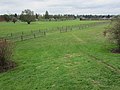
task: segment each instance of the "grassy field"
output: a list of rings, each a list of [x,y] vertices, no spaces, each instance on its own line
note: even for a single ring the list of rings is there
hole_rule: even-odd
[[[29,40],[18,42],[15,45],[14,55],[13,60],[18,63],[18,66],[14,69],[10,71],[2,73],[0,73],[0,90],[120,90],[120,54],[111,54],[110,49],[114,47],[114,45],[110,45],[103,36],[103,31],[104,31],[107,24],[103,25],[101,25],[93,27],[91,27],[81,30],[76,30],[65,33],[52,33],[47,35],[47,36]],[[10,23],[0,23],[0,35],[8,33],[15,32],[28,31],[32,29],[47,28],[51,28],[63,25],[76,25],[86,23],[92,23],[96,21],[82,21],[84,22],[76,21],[65,21],[63,22],[39,22],[33,23],[30,25],[28,25],[24,23],[18,23],[14,24]]]
[[[1,22],[0,25],[0,35],[8,34],[12,33],[23,32],[27,32],[33,30],[37,30],[42,29],[40,30],[44,29],[48,29],[64,26],[69,26],[73,25],[88,24],[98,22],[102,22],[100,21],[85,21],[73,20],[71,21],[59,21],[55,22],[57,21],[45,22],[32,22],[29,26],[27,23],[23,22],[18,22],[15,24],[11,22],[7,23],[5,22]]]

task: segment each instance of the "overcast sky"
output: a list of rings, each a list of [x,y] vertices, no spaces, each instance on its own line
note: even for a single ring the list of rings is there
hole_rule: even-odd
[[[77,14],[75,15],[79,14],[83,14],[81,15],[86,14],[120,14],[120,0],[0,0],[0,14],[6,14],[4,13],[9,14],[16,13],[20,14],[22,10],[26,9],[30,9],[34,11],[35,13],[44,14],[46,10],[48,10],[50,14]]]

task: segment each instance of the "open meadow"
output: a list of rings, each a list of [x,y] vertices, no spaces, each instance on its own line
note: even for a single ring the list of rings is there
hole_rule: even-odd
[[[0,90],[120,90],[120,54],[114,54],[110,52],[110,49],[114,47],[114,45],[110,44],[104,36],[103,33],[107,26],[108,26],[108,22],[103,24],[97,25],[79,29],[80,28],[74,28],[74,29],[67,32],[64,32],[60,33],[59,31],[49,33],[49,32],[44,36],[23,41],[15,42],[13,61],[17,62],[17,66],[13,69],[6,72],[0,73]],[[51,30],[55,28],[70,26],[90,24],[95,23],[102,22],[104,21],[85,21],[73,20],[69,20],[67,21],[61,21],[55,22],[57,21],[45,22],[34,22],[29,25],[25,23],[21,22],[16,22],[15,24],[11,22],[7,23],[8,22],[0,22],[0,36],[4,36],[11,33],[19,33],[24,32],[28,33],[35,30]]]

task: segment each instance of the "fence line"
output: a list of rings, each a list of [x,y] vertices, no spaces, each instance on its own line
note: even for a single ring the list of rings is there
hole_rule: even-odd
[[[39,37],[46,36],[46,33],[58,32],[62,33],[74,30],[80,30],[91,27],[104,24],[109,22],[96,22],[94,23],[86,24],[74,25],[70,26],[58,27],[51,29],[47,30],[49,29],[42,30],[38,29],[40,30],[32,30],[34,31],[30,30],[32,31],[26,33],[25,32],[13,33],[8,34],[4,37],[1,38],[8,40],[11,40],[15,42],[18,41],[22,41],[30,39]]]

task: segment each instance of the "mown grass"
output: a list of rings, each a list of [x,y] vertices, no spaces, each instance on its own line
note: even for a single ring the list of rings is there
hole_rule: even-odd
[[[119,90],[120,88],[120,71],[119,73],[120,65],[120,54],[113,54],[108,50],[114,45],[110,45],[103,36],[103,32],[106,26],[107,25],[100,25],[102,26],[97,26],[81,30],[77,30],[65,33],[52,33],[47,35],[47,36],[29,40],[18,42],[16,44],[13,60],[17,62],[18,63],[18,67],[10,71],[4,73],[0,73],[0,89],[3,90],[57,90]],[[108,66],[108,64],[112,66],[112,67]]]
[[[19,33],[24,32],[30,32],[32,30],[39,30],[40,28],[40,30],[44,29],[47,30],[57,28],[55,27],[68,26],[75,25],[86,24],[98,22],[102,22],[100,21],[86,21],[72,20],[73,21],[69,20],[71,21],[57,21],[43,22],[33,22],[29,25],[25,22],[18,22],[14,24],[15,23],[10,22],[6,23],[7,22],[0,22],[0,35],[6,35],[7,34],[21,32]]]

